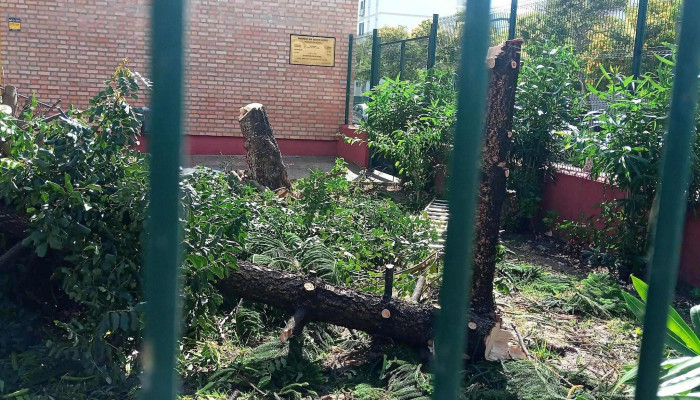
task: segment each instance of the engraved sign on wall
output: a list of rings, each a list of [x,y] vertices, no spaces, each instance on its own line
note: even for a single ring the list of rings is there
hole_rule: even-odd
[[[8,20],[8,26],[10,31],[17,31],[21,30],[21,19],[19,18],[9,17]]]
[[[316,66],[333,67],[335,60],[335,38],[314,36],[296,35],[292,34],[290,37],[290,64]]]

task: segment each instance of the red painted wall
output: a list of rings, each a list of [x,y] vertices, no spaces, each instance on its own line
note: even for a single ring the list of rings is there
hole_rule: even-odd
[[[338,141],[336,153],[338,157],[344,158],[348,162],[353,163],[364,168],[369,168],[369,149],[367,146],[366,142],[360,142],[352,144],[346,143],[341,136]],[[356,132],[356,126],[352,125],[345,125],[340,128],[341,135],[354,138],[359,138],[366,141],[367,138],[365,134],[359,133]]]
[[[570,220],[578,220],[582,213],[586,216],[598,216],[601,211],[594,206],[605,201],[624,197],[624,193],[614,188],[606,188],[603,182],[591,180],[580,174],[569,172],[557,172],[555,180],[544,184],[543,208],[545,212],[551,210],[556,211],[560,218]],[[700,287],[700,233],[700,218],[689,212],[686,220],[682,248],[679,275],[680,280],[696,287]],[[700,215],[700,209],[696,212]]]

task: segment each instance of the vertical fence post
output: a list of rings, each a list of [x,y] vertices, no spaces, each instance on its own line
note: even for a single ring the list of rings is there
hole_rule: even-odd
[[[375,86],[379,84],[380,69],[381,53],[381,39],[378,34],[378,29],[373,29],[372,40],[372,54],[370,76],[370,89],[374,88]]]
[[[349,37],[348,52],[347,75],[346,80],[346,94],[344,124],[347,125],[349,124],[351,97],[352,75],[353,55],[354,35],[350,33]]]
[[[452,400],[458,398],[459,383],[464,360],[463,356],[467,332],[467,315],[471,293],[473,262],[473,250],[476,198],[479,182],[478,174],[484,127],[484,116],[488,78],[485,61],[489,40],[489,22],[490,0],[477,1],[467,1],[464,26],[461,39],[461,61],[459,71],[459,85],[457,117],[448,197],[450,210],[445,247],[443,278],[440,293],[440,311],[437,316],[435,342],[435,390],[433,398],[439,400]]]
[[[428,53],[427,68],[430,69],[434,67],[436,62],[436,55],[437,41],[439,18],[439,14],[433,14],[433,19],[429,38],[428,47]]]
[[[399,79],[402,80],[404,79],[405,65],[405,60],[406,42],[402,40],[400,50],[400,70]]]
[[[650,221],[650,226],[654,226],[650,250],[649,283],[640,356],[639,372],[636,388],[636,400],[649,400],[656,399],[661,360],[666,341],[668,313],[677,277],[684,223],[686,215],[687,191],[690,178],[692,144],[694,140],[695,120],[698,101],[698,91],[700,67],[700,23],[700,1],[694,0],[683,1],[682,18],[668,124],[668,128],[663,149],[662,166],[657,194],[658,212],[650,215],[656,214],[656,221]]]
[[[151,68],[153,80],[152,110],[152,133],[148,144],[151,155],[150,170],[150,188],[145,259],[146,329],[143,347],[144,382],[141,395],[143,399],[173,400],[176,392],[175,353],[179,330],[179,312],[178,291],[181,259],[181,229],[179,221],[180,203],[179,190],[182,123],[184,0],[153,0],[151,10]]]
[[[648,4],[648,0],[637,0],[639,1],[634,44],[632,66],[632,72],[635,79],[641,75],[642,53],[643,47],[645,40],[645,35]]]
[[[508,39],[511,40],[515,38],[516,32],[517,14],[517,10],[518,0],[511,0],[511,6],[509,20],[509,28]]]

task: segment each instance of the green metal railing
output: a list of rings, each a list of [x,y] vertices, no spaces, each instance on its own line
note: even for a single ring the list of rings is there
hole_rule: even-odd
[[[179,191],[178,186],[182,129],[183,27],[184,0],[153,0],[152,7],[153,132],[149,145],[151,153],[151,186],[145,275],[147,306],[143,364],[145,373],[143,399],[175,399],[175,352],[178,333],[178,280],[180,261]],[[435,343],[435,399],[454,400],[458,397],[466,336],[471,283],[473,230],[487,83],[487,73],[484,61],[489,40],[489,0],[474,0],[467,3],[465,30],[462,36],[462,58],[459,73],[461,82],[458,100],[459,105],[449,197],[451,211],[446,240],[444,277],[440,295],[441,310],[438,316]],[[658,191],[658,213],[652,213],[656,241],[652,241],[647,310],[645,319],[636,398],[640,400],[655,399],[658,385],[659,368],[665,341],[667,315],[676,280],[690,169],[690,155],[698,97],[698,76],[700,69],[700,0],[685,0],[668,130],[665,142],[661,181]]]
[[[175,355],[177,340],[179,336],[179,280],[182,250],[181,246],[182,238],[179,220],[180,203],[179,186],[182,133],[183,66],[184,0],[153,0],[151,16],[151,69],[153,78],[152,111],[152,134],[149,139],[150,163],[150,203],[148,212],[145,266],[146,311],[146,329],[143,350],[144,384],[141,398],[147,400],[174,399],[176,394]]]

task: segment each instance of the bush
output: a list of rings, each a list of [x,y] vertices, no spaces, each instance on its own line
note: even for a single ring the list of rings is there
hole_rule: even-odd
[[[417,193],[431,191],[436,174],[445,174],[448,160],[452,148],[454,124],[456,120],[456,96],[454,77],[447,73],[437,70],[421,73],[419,78],[413,81],[395,79],[386,79],[372,90],[368,111],[368,122],[363,122],[360,129],[367,134],[370,148],[393,162],[406,187]]]
[[[23,348],[7,362],[10,351],[0,353],[0,372],[8,365],[21,376],[1,380],[8,392],[62,379],[67,373],[89,377],[79,381],[88,398],[124,398],[137,382],[139,367],[137,359],[141,339],[143,298],[142,275],[142,243],[148,205],[148,157],[134,150],[140,127],[139,117],[126,100],[135,97],[144,81],[122,64],[85,111],[68,110],[69,118],[48,123],[27,113],[21,121],[0,116],[0,135],[10,146],[10,157],[0,159],[0,197],[6,204],[29,217],[29,232],[23,243],[35,253],[20,260],[15,267],[17,279],[31,273],[31,285],[51,280],[57,283],[57,292],[36,293],[39,302],[54,311],[50,314],[30,318],[44,329],[36,335],[42,344]],[[427,257],[434,234],[427,219],[410,215],[393,202],[359,190],[347,182],[345,164],[340,162],[330,174],[316,170],[297,184],[298,198],[282,199],[270,191],[259,193],[252,187],[241,185],[233,176],[202,168],[183,171],[181,181],[183,240],[183,288],[181,292],[184,317],[183,354],[201,346],[200,339],[219,338],[229,315],[238,315],[244,325],[243,309],[236,305],[238,299],[223,299],[212,284],[226,277],[240,259],[266,258],[278,268],[317,269],[325,280],[350,283],[363,290],[380,291],[382,282],[373,277],[387,263],[409,264]],[[283,319],[251,317],[246,320],[265,322],[268,329],[274,329]],[[241,325],[234,330],[241,338],[259,330]],[[14,287],[20,298],[30,287]],[[398,282],[397,289],[407,291],[410,285]],[[190,371],[191,365],[181,365],[181,371]],[[285,262],[273,263],[276,254]],[[232,313],[223,317],[222,306]]]
[[[515,133],[509,159],[509,170],[513,172],[508,176],[508,187],[517,193],[517,209],[509,215],[510,223],[519,226],[530,223],[539,210],[542,197],[542,190],[545,180],[554,176],[554,164],[559,158],[564,143],[559,133],[572,128],[583,113],[585,102],[581,87],[578,81],[582,71],[577,58],[570,47],[545,46],[527,46],[527,51],[518,81],[514,119],[514,129]]]
[[[573,164],[583,166],[587,159],[591,161],[591,174],[593,178],[603,177],[608,185],[626,192],[626,197],[602,205],[602,219],[605,225],[604,233],[599,236],[598,249],[604,253],[611,252],[618,255],[613,265],[625,278],[632,272],[639,274],[643,271],[646,264],[645,252],[648,247],[647,225],[659,182],[659,173],[664,136],[666,131],[673,77],[674,60],[658,57],[659,64],[656,70],[648,73],[637,80],[630,76],[612,75],[604,71],[603,84],[607,88],[600,91],[589,85],[590,91],[609,103],[609,109],[589,114],[584,122],[596,129],[581,129],[580,133],[573,131],[567,137],[567,151]],[[700,165],[697,161],[700,150],[700,139],[697,134],[700,129],[700,116],[699,112],[693,149],[693,162],[692,179],[689,190],[688,207],[693,210],[700,202]]]

